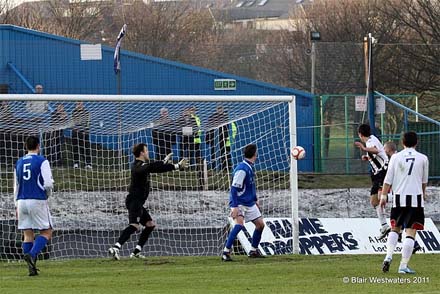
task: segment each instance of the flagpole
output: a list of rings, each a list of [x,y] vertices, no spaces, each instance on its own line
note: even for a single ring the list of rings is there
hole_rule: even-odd
[[[122,105],[120,100],[118,103],[118,125],[119,123],[118,130],[118,157],[120,162],[118,166],[119,166],[119,170],[121,173],[123,169],[122,144]],[[118,71],[117,76],[117,91],[118,95],[121,95],[121,71]]]
[[[126,28],[126,24],[124,24],[117,38],[117,42],[114,55],[114,70],[116,75],[117,89],[117,95],[121,95],[121,77],[120,54],[120,49],[123,37],[125,36]],[[118,102],[118,157],[120,162],[118,166],[120,171],[122,173],[124,161],[123,163],[122,140],[122,102]]]
[[[117,95],[121,95],[121,71],[118,71],[117,75],[116,73],[117,85]]]

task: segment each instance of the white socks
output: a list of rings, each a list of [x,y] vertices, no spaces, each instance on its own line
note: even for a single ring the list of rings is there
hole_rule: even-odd
[[[407,236],[403,242],[402,257],[400,265],[400,268],[406,268],[409,261],[412,255],[412,253],[414,246],[415,241],[412,237],[408,236]]]
[[[378,204],[375,208],[375,209],[377,213],[377,215],[382,227],[385,226],[387,226],[387,223],[385,215],[383,208],[379,205]]]
[[[388,234],[387,245],[387,251],[385,259],[392,259],[393,254],[398,241],[398,238],[399,234],[394,231],[392,231]]]

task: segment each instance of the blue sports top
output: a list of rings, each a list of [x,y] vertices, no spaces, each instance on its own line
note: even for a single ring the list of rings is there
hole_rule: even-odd
[[[249,161],[245,159],[234,169],[233,176],[233,181],[231,186],[230,195],[230,200],[229,205],[231,208],[236,207],[239,205],[249,206],[253,206],[257,201],[256,190],[256,186],[254,177],[254,173],[253,164]]]
[[[49,164],[47,160],[42,156],[35,154],[28,154],[17,161],[15,169],[15,178],[16,200],[25,199],[33,199],[46,200],[47,198],[46,189],[52,188],[53,182]]]

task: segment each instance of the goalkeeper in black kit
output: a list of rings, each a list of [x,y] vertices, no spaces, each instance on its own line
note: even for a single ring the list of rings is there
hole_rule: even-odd
[[[130,258],[146,258],[141,253],[142,249],[155,227],[155,224],[151,216],[144,206],[145,201],[148,197],[150,188],[150,173],[161,173],[176,170],[182,170],[188,168],[188,163],[187,159],[181,159],[178,164],[172,164],[167,162],[171,160],[171,153],[162,161],[150,161],[146,144],[140,143],[133,146],[133,152],[135,159],[131,166],[131,180],[129,188],[129,194],[127,195],[125,204],[128,211],[129,224],[122,232],[118,240],[108,251],[114,260],[119,260],[120,256],[119,252],[122,246],[130,237],[134,233],[139,230],[141,225],[144,227],[140,235],[138,243],[134,251],[130,254]]]

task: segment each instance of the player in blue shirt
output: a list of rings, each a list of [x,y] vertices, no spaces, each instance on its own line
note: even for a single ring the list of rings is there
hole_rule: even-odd
[[[234,219],[235,224],[228,237],[222,255],[222,261],[232,261],[231,256],[231,249],[234,241],[239,233],[243,228],[245,222],[252,221],[255,225],[255,229],[252,238],[251,249],[249,253],[249,258],[259,258],[263,257],[258,250],[259,245],[264,227],[265,225],[258,205],[258,201],[256,193],[256,188],[254,170],[253,166],[257,157],[257,146],[254,144],[249,144],[244,149],[244,160],[235,169],[233,173],[233,180],[230,192],[230,200],[229,205],[231,209],[231,213],[230,216]]]
[[[14,179],[14,195],[18,221],[18,229],[23,230],[24,238],[22,245],[24,256],[24,260],[28,263],[29,276],[33,276],[38,275],[36,264],[37,256],[43,249],[52,236],[52,223],[47,201],[47,199],[51,192],[54,183],[49,163],[43,156],[38,155],[40,151],[39,139],[34,136],[29,136],[26,141],[26,146],[28,153],[17,161],[15,168]],[[39,230],[40,234],[34,239],[34,230]]]

